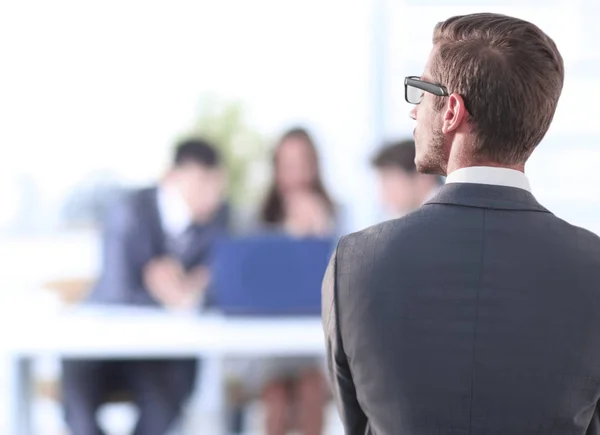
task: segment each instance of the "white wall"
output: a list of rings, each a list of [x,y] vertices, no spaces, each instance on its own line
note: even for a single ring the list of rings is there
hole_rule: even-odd
[[[274,0],[236,1],[110,2],[92,3],[61,0],[54,2],[15,2],[3,6],[0,40],[7,42],[0,53],[3,66],[1,114],[4,123],[1,135],[0,184],[6,204],[0,216],[6,225],[16,208],[15,183],[19,176],[30,175],[47,202],[53,205],[60,202],[70,187],[92,171],[106,168],[135,183],[153,180],[164,168],[172,141],[188,127],[198,108],[200,96],[207,91],[244,101],[258,130],[273,138],[290,124],[302,122],[315,130],[325,156],[327,179],[341,202],[352,198],[361,203],[354,226],[361,226],[370,220],[363,208],[373,208],[362,179],[368,175],[363,165],[364,155],[372,143],[371,63],[371,7],[369,1],[344,2],[339,0],[278,2]],[[56,218],[50,205],[45,210],[47,222]]]

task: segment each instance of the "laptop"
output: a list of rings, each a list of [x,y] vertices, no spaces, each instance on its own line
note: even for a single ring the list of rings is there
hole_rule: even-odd
[[[233,315],[321,315],[321,285],[328,262],[335,246],[333,239],[310,238],[298,239],[283,235],[261,235],[261,236],[221,239],[214,248],[211,262],[212,278],[211,286],[213,307],[224,314]]]

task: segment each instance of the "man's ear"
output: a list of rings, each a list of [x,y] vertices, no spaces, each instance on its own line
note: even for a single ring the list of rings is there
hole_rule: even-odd
[[[466,119],[467,113],[462,95],[454,93],[449,96],[443,115],[442,132],[446,134],[457,130]]]

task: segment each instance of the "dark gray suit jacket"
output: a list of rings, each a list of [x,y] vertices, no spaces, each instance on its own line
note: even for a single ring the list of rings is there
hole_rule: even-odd
[[[596,407],[600,394],[600,239],[589,232],[566,223],[541,206],[529,192],[517,188],[472,184],[452,184],[444,186],[438,195],[414,213],[347,236],[340,240],[323,282],[323,319],[326,336],[329,368],[339,411],[348,435],[565,435],[600,434]]]
[[[177,258],[187,270],[206,263],[209,257],[210,250],[216,240],[227,233],[228,223],[228,208],[225,204],[210,222],[204,225],[192,225],[185,233],[185,246],[178,252],[171,252],[167,235],[163,231],[158,207],[157,188],[149,188],[132,191],[110,209],[103,230],[103,238],[102,269],[100,278],[90,295],[89,300],[98,303],[110,303],[134,305],[158,305],[144,286],[143,279],[143,270],[151,260],[167,255]]]

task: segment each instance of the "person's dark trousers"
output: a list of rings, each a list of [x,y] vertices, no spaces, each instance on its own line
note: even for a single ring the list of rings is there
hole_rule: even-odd
[[[242,434],[245,429],[245,415],[248,402],[246,395],[244,384],[240,379],[232,379],[227,382],[227,415],[226,413],[227,418],[226,422],[227,426],[227,433],[234,435]]]
[[[245,408],[246,404],[239,403],[241,404],[235,404],[230,411],[229,418],[229,433],[234,435],[238,435],[243,433],[245,428],[245,414],[246,410]]]
[[[104,435],[97,423],[97,411],[100,405],[107,402],[111,394],[122,391],[130,394],[133,401],[139,410],[139,418],[133,435],[164,435],[172,426],[181,414],[184,404],[191,394],[196,382],[198,360],[132,360],[122,361],[64,360],[62,366],[62,396],[66,421],[72,435]]]

